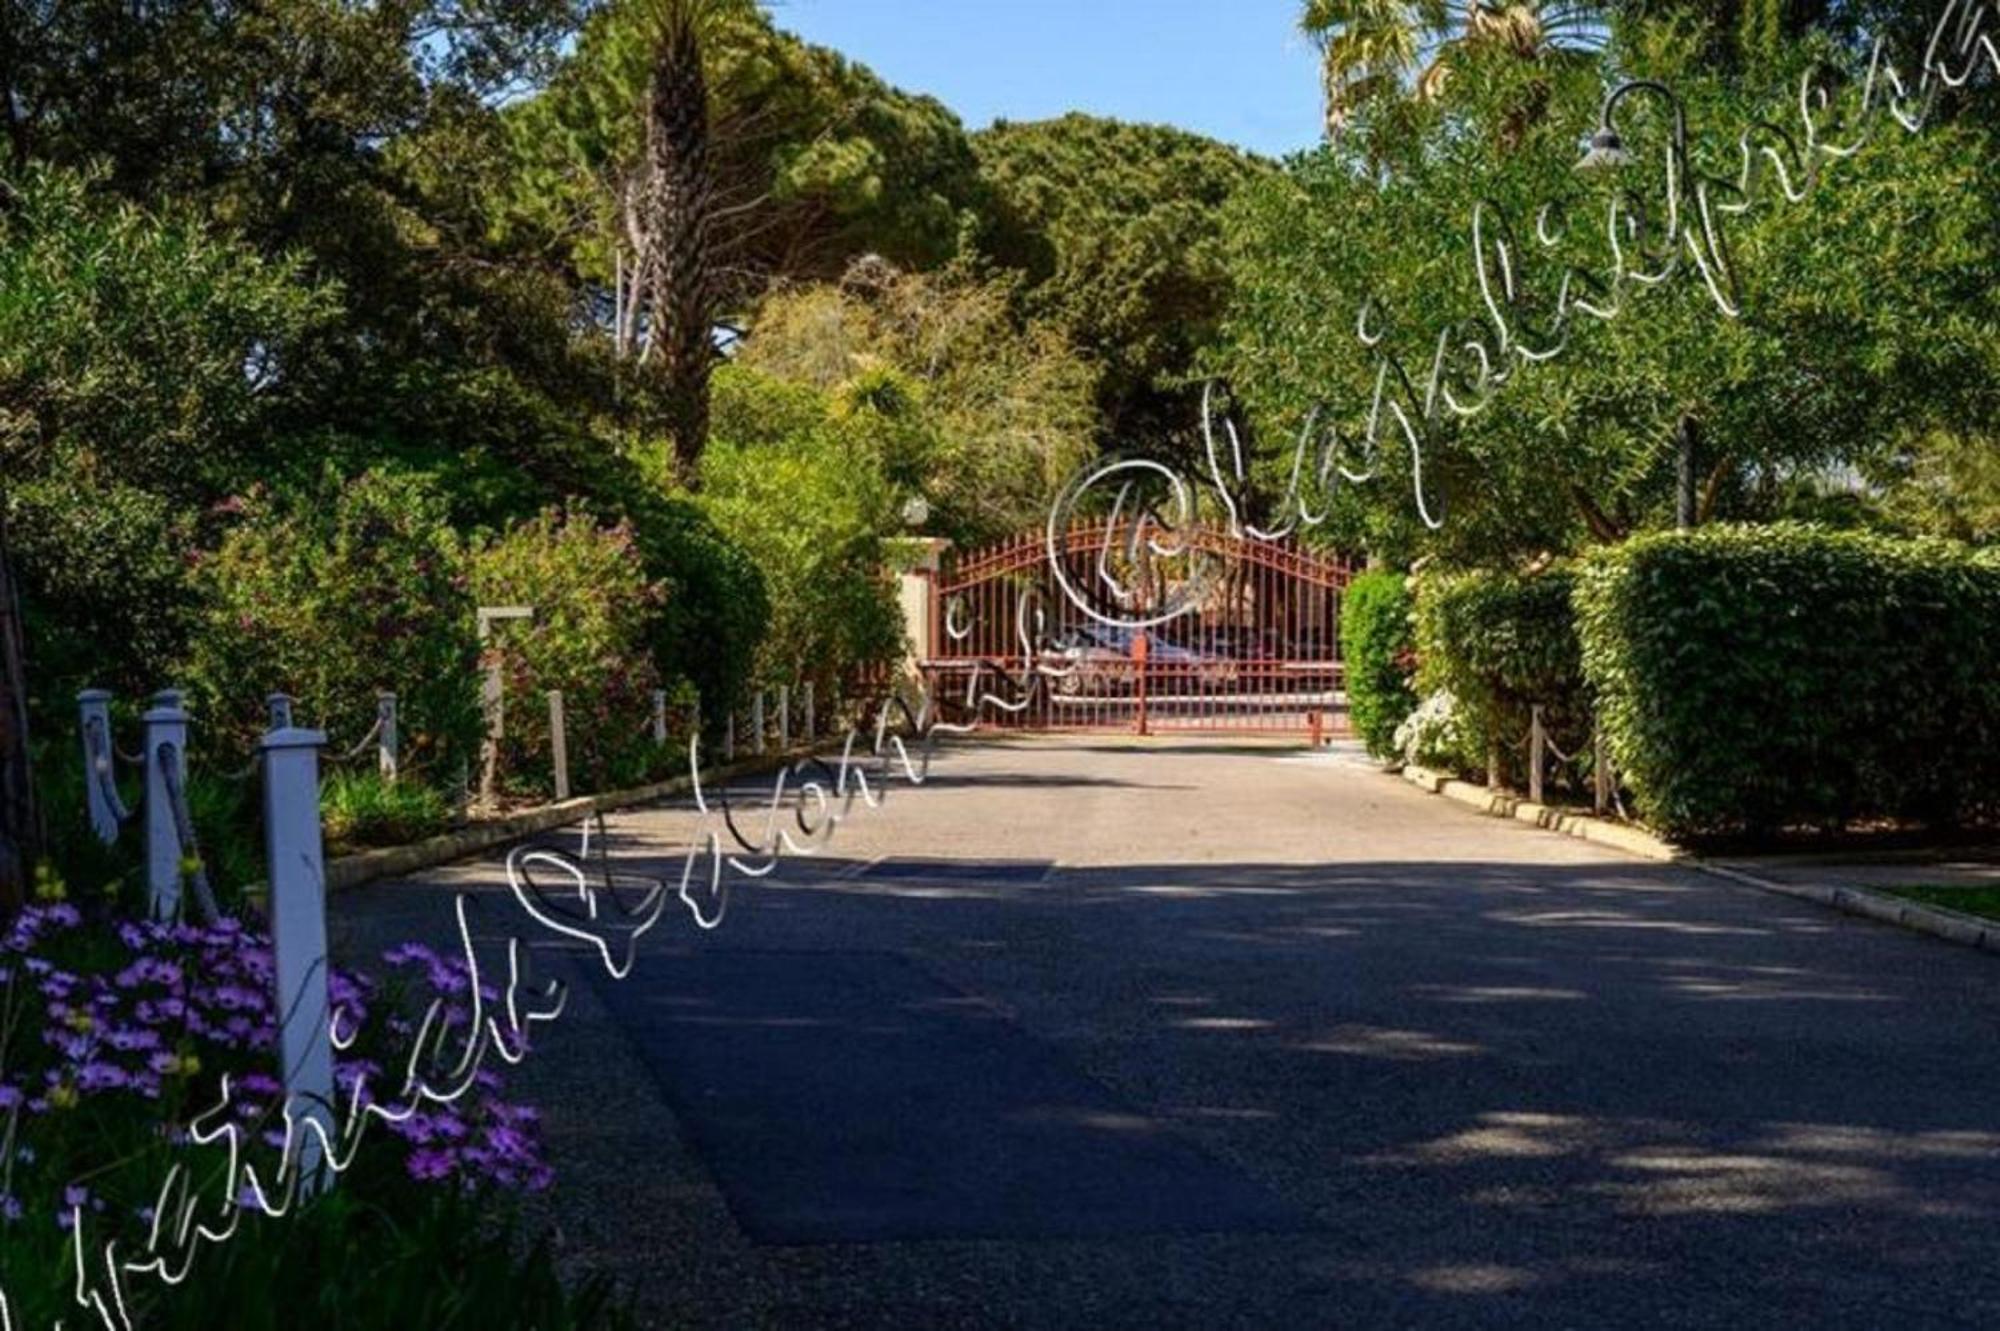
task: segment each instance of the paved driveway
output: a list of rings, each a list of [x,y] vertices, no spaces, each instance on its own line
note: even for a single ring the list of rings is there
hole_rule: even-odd
[[[1370,771],[1354,756],[1215,744],[1014,743],[963,748],[939,760],[929,784],[852,817],[819,860],[791,860],[764,884],[739,889],[724,927],[700,936],[677,915],[622,985],[579,980],[575,1005],[528,1062],[522,1089],[548,1106],[562,1184],[551,1201],[570,1264],[630,1281],[658,1326],[1701,1326],[1900,1327],[2000,1325],[2000,960],[1472,813]],[[490,863],[356,894],[344,910],[349,950],[442,925],[450,886],[492,890],[501,880]],[[659,809],[617,820],[626,867],[677,872],[688,812]]]

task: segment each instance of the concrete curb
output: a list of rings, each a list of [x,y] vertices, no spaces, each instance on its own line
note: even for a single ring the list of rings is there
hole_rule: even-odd
[[[1861,888],[1789,883],[1766,879],[1731,867],[1702,860],[1690,860],[1691,866],[1705,873],[1779,895],[1816,902],[1847,913],[1898,926],[1966,946],[2000,954],[2000,921],[1994,921]]]
[[[326,863],[326,890],[336,892],[467,858],[501,845],[582,821],[594,813],[613,811],[691,792],[692,778],[681,776],[635,788],[580,797],[485,820],[425,840],[336,858]],[[770,772],[814,750],[797,747],[788,753],[774,753],[704,772],[704,783],[724,782],[739,776]]]
[[[1407,764],[1400,771],[1405,780],[1428,792],[1444,796],[1490,816],[1505,817],[1590,842],[1609,846],[1636,856],[1666,862],[1681,862],[1692,858],[1687,851],[1639,828],[1535,802]]]
[[[1494,817],[1505,817],[1622,850],[1649,859],[1681,864],[1704,873],[1773,894],[1811,901],[1847,913],[1898,926],[2000,955],[2000,922],[1856,887],[1788,883],[1771,880],[1700,857],[1640,829],[1534,803],[1418,767],[1406,766],[1400,770],[1404,779],[1430,793],[1442,795]]]

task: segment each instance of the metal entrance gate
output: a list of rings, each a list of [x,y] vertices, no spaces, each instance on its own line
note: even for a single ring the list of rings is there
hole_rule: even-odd
[[[1294,541],[1260,541],[1211,528],[1179,529],[1169,539],[1135,539],[1129,527],[1096,523],[1073,526],[1055,538],[1038,531],[962,556],[947,554],[931,581],[929,653],[921,663],[927,682],[947,705],[963,697],[975,671],[987,690],[1024,701],[1018,710],[990,706],[979,711],[985,726],[1040,730],[1333,734],[1348,730],[1338,639],[1340,596],[1352,572],[1348,562],[1301,549]]]

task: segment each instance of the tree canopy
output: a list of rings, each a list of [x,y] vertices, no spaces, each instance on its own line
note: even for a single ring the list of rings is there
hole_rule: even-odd
[[[1221,246],[1221,215],[1228,202],[1249,184],[1275,176],[1274,164],[1209,139],[1180,130],[1074,114],[1046,122],[998,125],[973,137],[987,200],[986,248],[996,261],[1023,274],[1022,303],[1030,315],[1059,325],[1100,369],[1101,440],[1110,447],[1163,447],[1186,438],[1194,424],[1198,390],[1190,388],[1196,354],[1213,339],[1232,289]]]

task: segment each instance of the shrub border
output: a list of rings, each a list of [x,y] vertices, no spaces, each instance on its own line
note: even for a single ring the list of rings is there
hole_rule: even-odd
[[[447,833],[408,844],[361,852],[327,861],[325,877],[327,892],[333,893],[465,859],[504,844],[582,821],[594,813],[624,809],[692,791],[692,777],[684,775],[641,786],[574,798],[479,821]],[[768,773],[815,751],[815,746],[798,746],[789,751],[775,752],[703,772],[704,783],[726,781],[739,776]]]

